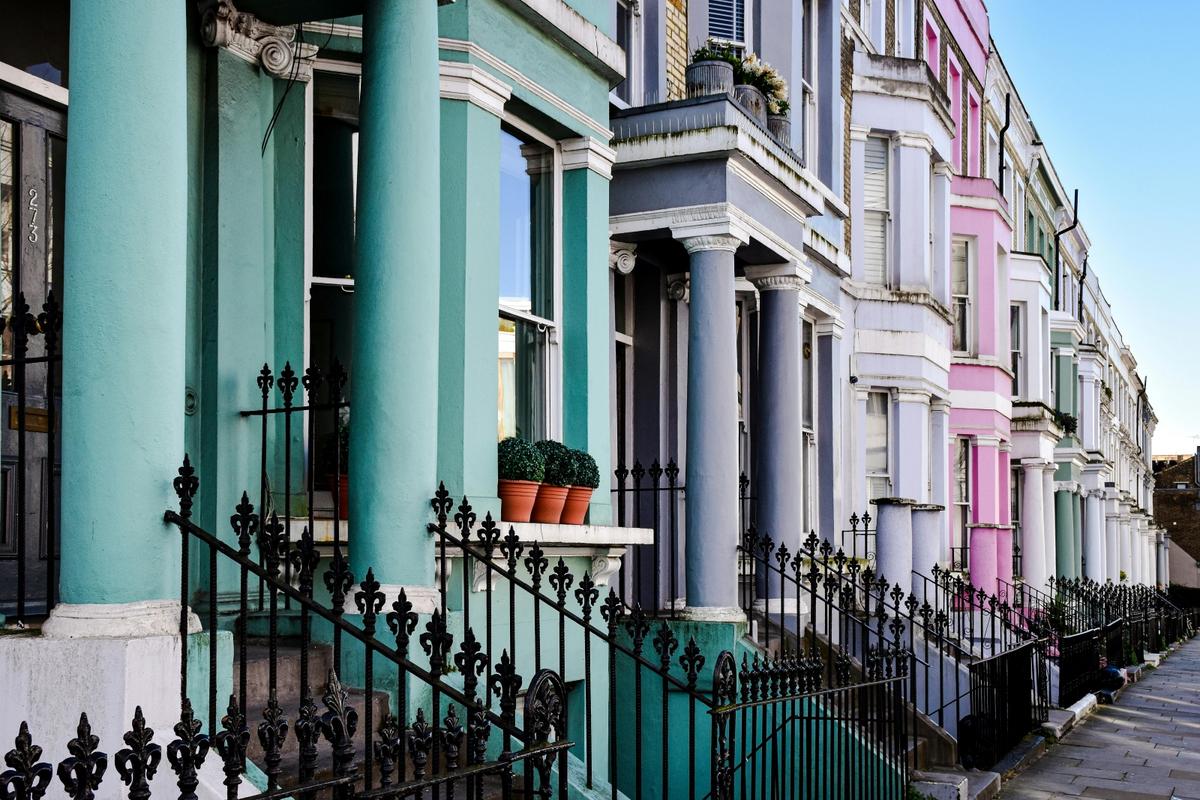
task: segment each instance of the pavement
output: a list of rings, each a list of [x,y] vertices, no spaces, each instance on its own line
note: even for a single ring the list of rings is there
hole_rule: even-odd
[[[1001,800],[1044,800],[1048,798],[1103,798],[1117,800],[1200,800],[1200,636],[1183,645],[1156,669],[1145,670],[1140,681],[1126,689],[1115,704],[1100,706],[1022,773],[1005,782],[1000,795]]]

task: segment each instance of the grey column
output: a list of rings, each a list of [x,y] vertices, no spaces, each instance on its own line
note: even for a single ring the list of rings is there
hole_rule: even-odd
[[[921,504],[912,507],[912,538],[911,591],[918,594],[924,591],[925,577],[932,574],[932,567],[943,559],[945,531],[943,525],[944,506],[933,504]],[[904,584],[903,579],[895,578],[892,582]]]
[[[899,498],[879,498],[875,502],[877,508],[876,527],[876,578],[886,578],[891,585],[899,584],[903,587],[908,587],[912,581],[913,561],[913,509],[915,504],[910,500]]]
[[[738,464],[737,381],[734,254],[741,241],[732,235],[703,235],[681,239],[690,256],[690,295],[688,328],[686,490],[686,585],[688,610],[696,617],[722,617],[737,612]]]
[[[756,492],[759,530],[779,545],[786,545],[789,552],[796,553],[804,533],[801,528],[803,506],[801,401],[802,393],[800,314],[800,290],[803,284],[793,265],[776,268],[748,268],[747,273],[759,291],[759,339],[757,415]],[[781,597],[782,582],[767,580],[767,597]]]

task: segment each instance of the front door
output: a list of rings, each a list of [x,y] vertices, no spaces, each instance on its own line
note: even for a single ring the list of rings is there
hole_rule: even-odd
[[[57,591],[58,493],[61,374],[61,307],[63,283],[63,225],[66,148],[66,112],[38,99],[0,88],[0,613],[11,622],[44,615],[55,602]]]

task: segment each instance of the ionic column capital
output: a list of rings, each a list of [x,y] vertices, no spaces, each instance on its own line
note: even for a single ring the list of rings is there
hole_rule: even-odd
[[[278,26],[261,21],[253,14],[238,11],[231,0],[199,0],[197,6],[201,16],[200,32],[202,41],[206,46],[223,48],[239,58],[256,65],[275,77],[308,82],[312,75],[312,61],[318,50],[316,45],[296,41],[298,28],[294,25]]]
[[[748,266],[745,270],[746,277],[760,292],[786,290],[800,291],[806,285],[801,275],[798,267],[794,262],[780,265],[760,266]]]
[[[618,241],[610,240],[609,267],[622,275],[629,275],[633,270],[636,263],[636,253],[637,245]]]
[[[719,234],[712,235],[686,236],[678,239],[690,255],[698,252],[711,251],[720,251],[735,252],[745,242],[735,235]]]

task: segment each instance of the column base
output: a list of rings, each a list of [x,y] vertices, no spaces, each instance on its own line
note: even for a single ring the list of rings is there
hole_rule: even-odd
[[[713,622],[740,623],[746,622],[746,616],[743,610],[737,607],[698,607],[686,606],[679,615],[682,619],[690,621]]]
[[[66,756],[66,743],[75,736],[81,713],[86,713],[101,751],[112,754],[123,746],[123,734],[130,729],[136,708],[141,708],[154,740],[165,752],[180,714],[180,636],[116,636],[110,635],[65,637],[6,636],[0,654],[0,736],[12,740],[21,721],[27,721],[34,743],[42,747],[49,762]],[[204,633],[188,636],[189,695],[197,718],[208,729],[208,682],[209,634]],[[218,633],[215,643],[218,649],[217,720],[222,716],[232,690],[233,636],[227,632]],[[223,800],[226,796],[220,759],[208,758],[200,771],[199,800]],[[175,773],[164,762],[150,783],[154,797],[178,797]],[[95,794],[95,800],[124,800],[126,787],[106,774]],[[259,792],[250,779],[242,784],[242,797]]]
[[[391,610],[392,604],[398,597],[402,588],[408,602],[412,604],[412,611],[418,614],[427,615],[441,609],[441,601],[440,590],[435,586],[387,584],[380,586],[380,591],[385,595],[385,599],[382,613],[386,613]],[[352,589],[349,610],[356,611],[353,605],[352,595],[358,588]]]
[[[798,601],[794,596],[790,598],[775,598],[759,599],[754,602],[754,610],[768,614],[807,614],[809,610],[808,604],[802,599]]]
[[[180,603],[169,599],[118,604],[59,604],[53,608],[49,617],[42,627],[42,637],[56,639],[101,638],[132,639],[157,636],[178,636]],[[188,634],[201,632],[200,619],[189,609],[188,616]]]

